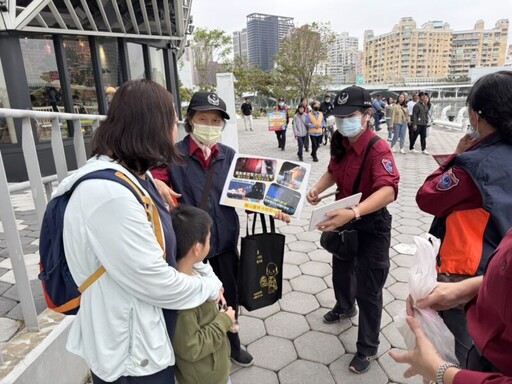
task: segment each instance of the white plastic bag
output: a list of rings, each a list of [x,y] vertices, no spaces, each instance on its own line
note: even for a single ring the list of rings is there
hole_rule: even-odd
[[[427,338],[432,342],[443,359],[454,363],[458,363],[455,353],[455,342],[454,337],[437,312],[429,308],[423,309],[416,308],[415,302],[429,295],[437,285],[436,257],[440,247],[440,240],[434,237],[429,235],[428,239],[415,236],[416,252],[414,256],[414,263],[409,272],[409,292],[413,302],[415,316]],[[415,337],[406,322],[406,309],[394,319],[396,327],[404,339],[406,346],[410,350],[415,347]]]

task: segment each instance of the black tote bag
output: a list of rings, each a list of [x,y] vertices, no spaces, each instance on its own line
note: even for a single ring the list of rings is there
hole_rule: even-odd
[[[255,225],[258,214],[255,214],[252,229],[252,234],[249,234],[248,223],[246,236],[241,239],[241,247],[238,282],[238,303],[250,311],[271,305],[280,299],[282,295],[282,284],[283,276],[282,271],[285,246],[285,235],[275,233],[275,227],[274,218],[270,216],[270,232],[268,232],[264,214],[259,214],[262,224],[263,233],[255,234]]]

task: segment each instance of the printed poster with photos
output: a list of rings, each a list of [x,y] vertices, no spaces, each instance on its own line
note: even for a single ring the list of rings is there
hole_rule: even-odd
[[[279,210],[295,218],[300,218],[301,213],[307,192],[308,181],[312,165],[306,163],[247,155],[237,154],[232,162],[220,201],[220,204],[266,214],[273,215]]]

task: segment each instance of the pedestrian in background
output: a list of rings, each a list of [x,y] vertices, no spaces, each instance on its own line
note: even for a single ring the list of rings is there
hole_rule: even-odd
[[[382,140],[371,130],[370,121],[372,112],[370,95],[364,88],[353,86],[344,89],[336,95],[333,114],[336,119],[337,132],[334,133],[331,145],[331,158],[327,171],[307,194],[307,201],[314,205],[320,203],[319,194],[336,183],[338,191],[337,200],[350,196],[355,192],[362,192],[362,200],[357,206],[328,213],[329,219],[319,224],[317,228],[322,231],[343,231],[347,229],[356,230],[358,238],[358,250],[354,260],[343,260],[334,255],[332,259],[333,272],[332,277],[336,303],[332,310],[324,314],[324,322],[333,323],[357,315],[356,299],[360,310],[356,354],[349,364],[349,369],[356,373],[363,373],[369,370],[371,361],[376,357],[379,344],[379,338],[383,301],[382,292],[390,267],[389,251],[391,238],[391,216],[386,207],[395,200],[398,193],[399,174],[388,144]]]
[[[429,118],[429,110],[427,106],[428,94],[424,92],[419,93],[420,100],[413,106],[412,127],[413,133],[411,142],[409,147],[411,152],[417,152],[414,148],[415,142],[419,134],[420,138],[421,150],[423,154],[428,155],[429,153],[426,149],[426,144],[427,126]]]
[[[413,109],[415,105],[419,100],[418,92],[414,92],[412,96],[412,100],[407,101],[407,105],[409,116],[409,121],[408,125],[409,137],[409,143],[413,142],[414,134],[412,119],[413,115]],[[410,152],[417,153],[419,152],[413,147],[409,149],[412,151]]]
[[[391,116],[393,108],[395,101],[392,97],[388,97],[387,102],[385,108],[386,113],[385,115],[387,128],[388,130],[388,134],[387,141],[392,141],[394,129],[393,131],[393,126],[391,123]]]
[[[305,139],[308,134],[308,129],[306,123],[307,116],[304,112],[304,105],[299,105],[295,113],[292,123],[294,134],[297,141],[298,149],[297,155],[300,161],[303,161],[303,148]]]
[[[308,116],[311,111],[311,109],[309,105],[309,100],[306,96],[301,99],[301,104],[303,105],[304,109],[304,113]],[[304,142],[304,148],[305,152],[309,152],[309,135],[306,135]]]
[[[289,112],[288,108],[285,104],[284,98],[280,97],[278,100],[278,104],[275,108],[275,111],[277,111],[285,113],[285,123],[281,128],[280,130],[276,130],[275,133],[277,138],[278,144],[278,148],[279,148],[283,151],[285,150],[286,140],[286,133],[289,122]]]
[[[315,100],[312,105],[312,111],[307,115],[306,120],[306,124],[311,143],[311,156],[314,162],[318,162],[317,151],[321,143],[322,133],[325,126],[325,120],[323,115],[320,111],[320,101]]]
[[[241,106],[241,109],[243,116],[245,128],[246,131],[250,130],[253,131],[252,124],[252,110],[253,110],[251,102],[248,98],[245,98],[244,101]]]
[[[393,128],[393,137],[390,145],[392,152],[396,152],[394,146],[399,139],[400,153],[405,154],[404,145],[405,147],[405,138],[408,127],[409,118],[405,95],[401,94],[398,98],[397,103],[393,105],[391,117],[390,124]]]

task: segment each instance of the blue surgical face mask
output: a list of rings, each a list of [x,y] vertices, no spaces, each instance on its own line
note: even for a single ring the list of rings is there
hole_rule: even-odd
[[[336,126],[341,135],[347,137],[354,137],[358,135],[362,130],[361,120],[361,116],[360,115],[356,116],[350,117],[345,118],[335,117]]]

